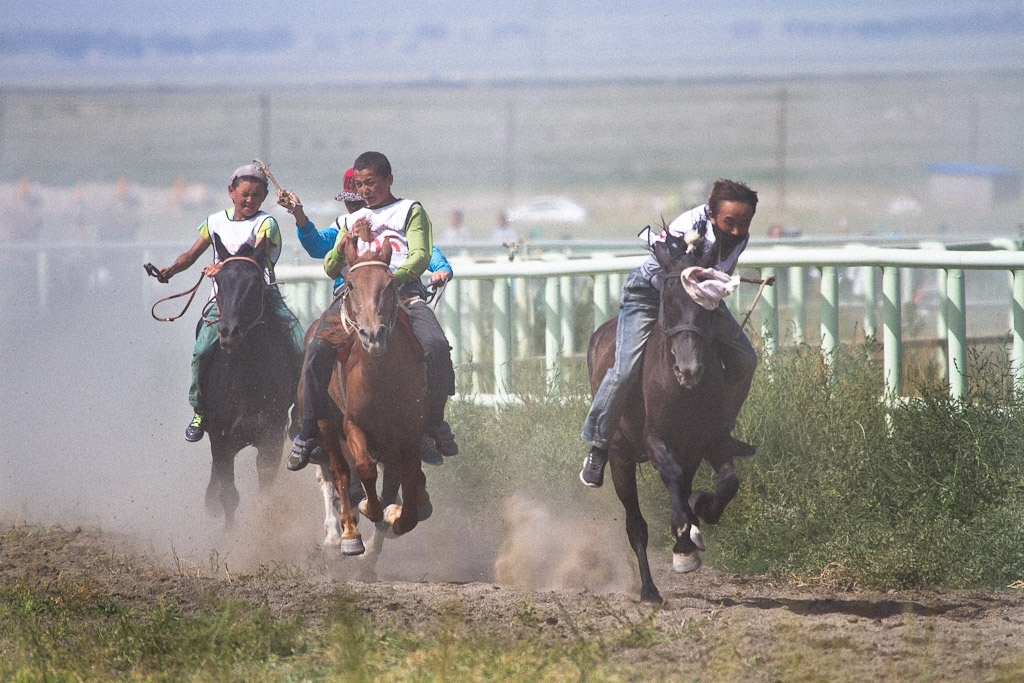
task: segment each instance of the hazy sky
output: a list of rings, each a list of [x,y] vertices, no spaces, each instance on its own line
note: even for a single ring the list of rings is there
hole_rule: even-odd
[[[57,0],[44,3],[19,1],[0,16],[0,85],[179,84],[278,82],[310,83],[343,81],[556,78],[691,77],[952,68],[1024,68],[1024,3],[1020,0],[910,0],[899,3],[875,0],[825,4],[815,0],[779,0],[768,7],[754,0],[723,3],[655,0],[640,5],[598,0],[570,3],[481,1],[461,4],[440,1],[353,3],[312,1],[231,3],[97,0],[92,2]]]

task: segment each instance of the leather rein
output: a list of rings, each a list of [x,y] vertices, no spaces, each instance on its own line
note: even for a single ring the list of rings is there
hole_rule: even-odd
[[[261,270],[264,269],[256,260],[245,256],[231,256],[231,257],[204,267],[195,285],[182,292],[158,299],[151,308],[151,315],[155,320],[163,322],[172,322],[182,317],[190,306],[204,277],[215,278],[225,264],[231,261],[247,261]],[[160,317],[156,315],[155,310],[161,303],[185,296],[189,297],[180,313],[169,317]],[[209,326],[217,321],[207,317],[211,306],[217,301],[216,289],[214,289],[213,299],[204,307],[202,315],[203,321]],[[261,311],[254,324],[261,322],[265,308],[265,297],[261,297]],[[271,282],[266,287],[277,286],[278,282]]]

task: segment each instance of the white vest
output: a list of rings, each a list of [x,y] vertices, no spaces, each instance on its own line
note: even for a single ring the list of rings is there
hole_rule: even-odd
[[[408,239],[406,233],[406,224],[412,208],[417,202],[405,199],[400,199],[392,203],[376,209],[362,208],[351,214],[339,217],[336,222],[340,231],[351,231],[351,226],[361,217],[366,216],[370,222],[372,241],[368,243],[357,239],[358,253],[361,255],[372,249],[379,250],[385,238],[390,241],[393,250],[389,268],[394,272],[407,260],[409,253]]]
[[[210,216],[207,220],[208,231],[212,243],[214,234],[218,235],[225,248],[232,254],[236,254],[245,243],[255,247],[257,234],[265,220],[272,218],[269,214],[259,210],[256,215],[249,219],[238,221],[229,219],[227,211],[220,211]],[[271,282],[273,264],[278,260],[281,252],[281,245],[271,245],[268,251],[269,261],[269,266],[264,273],[267,284]],[[220,256],[214,251],[214,263],[220,262]]]

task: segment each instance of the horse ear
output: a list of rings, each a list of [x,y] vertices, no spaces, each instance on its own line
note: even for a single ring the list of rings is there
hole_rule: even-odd
[[[393,252],[393,248],[390,239],[386,238],[383,241],[381,248],[378,253],[382,261],[386,264],[390,265]]]
[[[665,241],[659,241],[654,244],[653,249],[654,256],[661,267],[664,271],[668,272],[672,270],[675,264],[675,260],[672,256],[672,247]]]
[[[256,245],[252,250],[251,258],[252,258],[258,263],[263,264],[267,261],[268,240],[264,239],[260,239]]]
[[[352,265],[358,257],[358,250],[356,244],[356,239],[354,234],[350,232],[346,232],[342,236],[340,243],[341,251],[345,256],[348,265]]]
[[[232,256],[232,255],[224,245],[219,235],[215,231],[213,234],[213,244],[219,261],[224,260]]]

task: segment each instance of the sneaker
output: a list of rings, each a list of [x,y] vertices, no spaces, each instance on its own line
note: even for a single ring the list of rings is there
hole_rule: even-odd
[[[424,436],[421,445],[421,459],[423,463],[434,466],[443,466],[444,462],[443,457],[438,451],[434,449],[430,439]]]
[[[185,430],[185,439],[189,442],[197,442],[202,439],[205,433],[204,424],[203,426],[204,419],[202,413],[196,412],[191,422]]]
[[[604,470],[608,457],[607,450],[595,446],[592,447],[585,460],[579,475],[581,482],[588,487],[597,488],[603,486]]]
[[[311,454],[319,444],[319,437],[311,437],[307,440],[298,435],[295,439],[286,462],[287,469],[291,471],[297,471],[302,469],[309,463]]]
[[[443,456],[450,457],[458,454],[459,450],[448,422],[442,420],[438,425],[428,429],[428,436],[433,442],[434,447]]]

